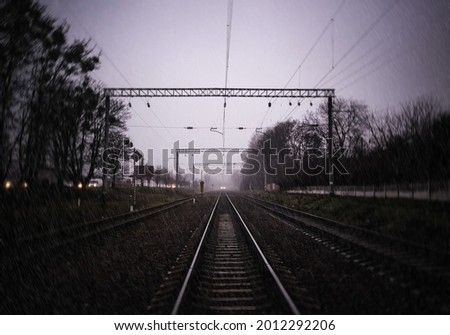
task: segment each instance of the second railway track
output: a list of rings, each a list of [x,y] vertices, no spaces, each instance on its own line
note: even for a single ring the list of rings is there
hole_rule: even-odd
[[[168,211],[190,202],[192,198],[184,198],[178,200],[132,212],[117,215],[98,220],[83,223],[76,225],[65,227],[59,230],[34,236],[11,242],[10,244],[0,249],[0,255],[7,257],[9,261],[26,259],[33,256],[65,245],[76,241],[103,234],[120,229],[139,222],[148,218]]]
[[[258,245],[236,208],[227,195],[220,195],[216,202],[180,290],[171,314],[299,314],[298,310],[282,283]]]

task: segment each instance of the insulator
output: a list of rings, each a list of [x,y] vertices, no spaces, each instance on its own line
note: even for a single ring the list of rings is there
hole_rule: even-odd
[[[132,106],[131,101],[130,103],[129,101],[128,105],[131,109]]]
[[[271,102],[269,102],[268,105],[269,109],[271,106]]]
[[[289,101],[289,106],[292,106],[292,102]]]
[[[299,100],[297,104],[299,107],[301,104],[301,102]]]
[[[147,102],[147,107],[150,108],[150,104],[151,103]]]
[[[313,103],[311,101],[310,104],[311,108],[313,105]]]

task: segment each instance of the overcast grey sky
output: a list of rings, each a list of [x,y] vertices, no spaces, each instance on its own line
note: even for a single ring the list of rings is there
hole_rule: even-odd
[[[372,109],[381,111],[421,96],[435,96],[445,105],[450,105],[450,0],[444,0],[346,0],[234,0],[232,19],[228,87],[284,87],[338,9],[344,3],[330,26],[287,87],[314,88],[324,76],[329,73],[318,87],[336,89],[336,95],[365,101]],[[110,87],[224,87],[225,76],[228,0],[41,0],[48,8],[51,14],[69,23],[71,37],[76,38],[89,38],[103,53],[101,69],[94,76]],[[162,128],[146,128],[130,127],[128,131],[139,148],[159,148],[171,146],[178,138],[183,148],[191,139],[197,147],[222,147],[222,136],[205,129],[187,130],[169,127],[222,127],[223,99],[213,98],[150,99],[152,110],[147,108],[145,99],[135,98],[131,100],[133,113],[129,126],[153,126]],[[275,100],[265,117],[269,99],[229,99],[227,105],[226,127],[249,127],[245,130],[226,129],[226,147],[246,147],[255,127],[273,125],[292,111],[287,100]],[[305,101],[300,108],[294,110],[290,117],[301,118],[309,107],[309,101]],[[334,53],[331,45],[334,37]]]

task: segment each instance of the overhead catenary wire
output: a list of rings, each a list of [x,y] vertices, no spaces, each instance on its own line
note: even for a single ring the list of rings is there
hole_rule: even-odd
[[[349,64],[336,73],[331,77],[326,80],[323,84],[324,86],[328,86],[331,82],[342,74],[343,74],[348,70],[357,65],[364,59],[377,49],[383,44],[380,42],[368,49],[358,57],[350,62]]]
[[[374,68],[366,72],[362,75],[344,86],[340,88],[340,90],[344,90],[347,88],[368,77],[382,68],[391,63],[408,51],[412,51],[409,49],[404,49],[402,50],[401,50],[395,55],[386,61],[380,64]]]
[[[374,72],[372,66],[381,60],[383,63],[379,64],[375,69],[379,69],[387,65],[408,51],[412,51],[411,46],[406,46],[405,43],[400,43],[395,45],[396,52],[392,47],[388,49],[383,51],[355,70],[344,77],[340,79],[332,86],[341,88],[343,83],[350,81],[355,75],[362,73],[367,73],[371,74]],[[359,80],[364,79],[365,75],[359,77],[359,79],[353,80],[350,84],[343,86],[346,88]],[[327,82],[331,82],[333,79],[338,77],[338,74],[327,80]],[[384,57],[393,52],[394,53],[394,57]],[[374,47],[370,50],[372,50],[383,44],[379,43]],[[340,71],[341,74],[344,71]],[[367,55],[367,52],[364,54]]]
[[[339,59],[335,64],[333,68],[332,66],[329,71],[322,77],[314,87],[315,88],[317,88],[328,76],[354,49],[371,33],[382,20],[392,9],[398,2],[400,0],[396,0],[389,5],[377,18],[359,37],[350,47]]]
[[[283,89],[287,87],[291,82],[298,72],[299,74],[299,83],[300,85],[301,68],[312,53],[320,41],[328,30],[334,23],[335,19],[340,12],[344,6],[347,0],[342,0],[340,4],[317,38],[302,60],[299,65],[290,77],[286,83],[283,87]],[[263,125],[267,117],[270,108],[268,108],[265,113],[260,125],[261,126]],[[297,108],[293,108],[293,110],[286,115],[283,120],[287,119]],[[334,49],[334,41],[333,42],[333,51]],[[332,38],[334,39],[334,33]],[[273,100],[276,101],[276,98]],[[334,64],[334,58],[333,61]],[[303,99],[300,100],[303,101]]]
[[[369,68],[374,64],[384,57],[387,53],[391,51],[390,48],[389,50],[385,50],[381,53],[377,54],[373,57],[368,59],[368,61],[367,61],[351,72],[347,74],[342,78],[336,81],[331,86],[336,87],[345,82],[351,79],[357,74]]]
[[[306,54],[297,68],[286,83],[283,88],[286,88],[290,83],[297,73],[298,72],[299,72],[301,68],[314,50],[317,45],[331,26],[332,26],[336,17],[342,9],[344,6],[347,0],[343,0],[326,25],[320,34]]]
[[[226,50],[226,54],[225,77],[225,90],[227,89],[228,85],[229,62],[230,54],[231,32],[232,19],[233,7],[233,0],[228,0],[227,13],[227,31]],[[222,139],[223,149],[225,146],[225,131],[226,111],[226,107],[227,99],[225,96],[224,98],[222,128]]]

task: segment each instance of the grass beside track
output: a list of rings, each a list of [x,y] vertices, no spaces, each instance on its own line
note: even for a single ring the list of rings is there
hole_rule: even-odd
[[[15,193],[2,194],[3,200],[0,207],[0,239],[5,241],[21,239],[39,234],[55,231],[65,227],[129,212],[133,197],[133,189],[129,187],[121,187],[108,191],[106,208],[102,206],[102,196],[101,189],[87,189],[80,193],[73,189],[67,189],[60,191],[54,189],[50,190],[19,191]],[[180,199],[193,194],[190,190],[178,190],[162,188],[148,188],[138,187],[136,191],[136,210],[160,205]],[[78,198],[80,198],[80,206],[78,206]]]
[[[317,195],[306,195],[282,193],[271,193],[254,191],[248,194],[292,208],[334,220],[362,227],[399,238],[416,242],[435,249],[450,252],[450,205],[445,202],[433,202],[405,199],[379,199]]]

